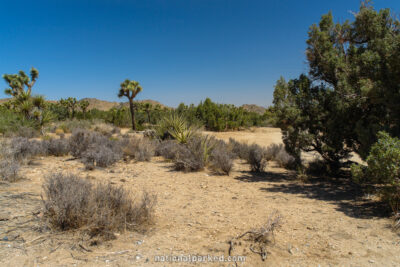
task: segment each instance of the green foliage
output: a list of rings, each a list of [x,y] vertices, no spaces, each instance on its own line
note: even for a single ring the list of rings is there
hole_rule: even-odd
[[[308,35],[306,54],[310,71],[308,76],[302,74],[299,78],[286,82],[282,77],[276,84],[274,95],[274,109],[278,118],[278,124],[282,129],[286,148],[296,159],[299,164],[301,151],[317,151],[333,170],[338,168],[344,160],[348,158],[350,152],[355,151],[365,159],[372,145],[376,140],[377,131],[384,130],[395,136],[400,136],[400,92],[398,88],[400,81],[400,22],[391,14],[389,8],[377,11],[367,2],[363,2],[353,21],[346,21],[342,23],[334,23],[332,13],[322,16],[320,22],[311,26]]]
[[[389,203],[395,213],[400,209],[400,139],[395,137],[390,137],[388,133],[384,132],[377,133],[378,141],[372,145],[370,153],[367,158],[367,162],[368,166],[352,165],[352,174],[355,181],[362,184],[365,183],[380,184],[384,185],[380,191],[382,198]]]
[[[34,128],[35,126],[34,122],[25,118],[22,114],[14,112],[4,107],[5,106],[0,106],[0,133],[1,133],[7,136],[17,135],[21,135],[25,137],[31,138],[38,134],[37,130]]]
[[[249,112],[240,107],[239,108],[233,105],[221,104],[214,103],[207,97],[204,102],[202,101],[197,107],[193,105],[187,106],[182,103],[179,105],[176,111],[180,114],[186,117],[189,122],[193,124],[203,124],[207,130],[218,131],[236,130],[247,127],[256,126],[261,126],[265,121],[265,117],[253,112]]]

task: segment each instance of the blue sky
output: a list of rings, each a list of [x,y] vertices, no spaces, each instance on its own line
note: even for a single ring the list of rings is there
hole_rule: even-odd
[[[337,22],[353,17],[349,11],[357,11],[360,0],[323,1],[319,0],[142,0],[97,0],[1,1],[0,18],[0,74],[15,73],[21,69],[27,71],[33,66],[39,69],[40,76],[34,88],[34,93],[43,94],[49,99],[73,96],[77,98],[91,97],[118,102],[117,94],[120,83],[127,78],[139,81],[143,87],[143,92],[138,95],[138,99],[153,99],[170,106],[177,106],[180,102],[196,103],[207,97],[221,103],[232,103],[238,105],[249,103],[267,106],[271,104],[274,84],[279,77],[293,78],[307,71],[304,52],[308,28],[311,24],[318,22],[321,15],[331,10]],[[374,0],[375,8],[389,7],[397,14],[400,10],[400,0]],[[0,82],[1,89],[7,88],[5,82]],[[0,98],[6,97],[0,90]]]

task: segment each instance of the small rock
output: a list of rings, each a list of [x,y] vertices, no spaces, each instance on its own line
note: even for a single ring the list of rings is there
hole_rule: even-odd
[[[137,254],[135,258],[137,259],[135,260],[139,260],[143,257],[139,254],[138,255]]]
[[[376,261],[372,260],[369,260],[369,263],[374,263]]]
[[[8,241],[9,240],[7,236],[3,237],[2,241]]]
[[[136,241],[137,246],[138,245],[141,245],[144,241],[143,240],[140,240]]]

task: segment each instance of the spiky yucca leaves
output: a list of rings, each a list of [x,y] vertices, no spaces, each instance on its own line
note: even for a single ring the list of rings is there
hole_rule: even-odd
[[[178,143],[186,144],[191,137],[197,132],[196,128],[188,123],[186,119],[182,115],[176,114],[170,114],[170,115],[163,117],[155,128],[157,136],[161,139],[166,139],[171,138],[177,140]]]
[[[124,96],[128,98],[129,102],[131,115],[132,123],[132,128],[135,132],[136,131],[135,112],[135,107],[133,101],[133,100],[136,96],[136,95],[142,91],[142,87],[140,86],[139,82],[132,80],[127,79],[122,83],[120,84],[120,88],[118,94],[118,98],[124,97]]]

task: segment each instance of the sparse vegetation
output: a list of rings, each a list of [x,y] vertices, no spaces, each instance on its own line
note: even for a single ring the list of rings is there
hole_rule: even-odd
[[[155,198],[144,192],[141,198],[132,196],[132,193],[121,187],[114,186],[109,183],[104,183],[94,184],[86,180],[75,175],[69,174],[54,173],[49,176],[43,186],[44,194],[43,204],[44,208],[44,218],[53,228],[61,230],[79,229],[80,228],[87,230],[91,236],[101,235],[107,238],[113,238],[115,232],[121,232],[125,230],[136,230],[151,221],[155,202]]]

